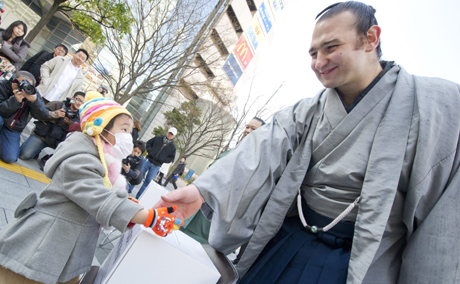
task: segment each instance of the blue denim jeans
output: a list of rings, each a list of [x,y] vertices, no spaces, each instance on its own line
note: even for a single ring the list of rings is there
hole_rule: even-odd
[[[19,153],[20,136],[20,132],[11,131],[3,127],[4,121],[2,117],[0,117],[0,160],[6,163],[14,163],[17,161]]]
[[[145,176],[144,182],[142,186],[136,196],[136,199],[140,199],[139,198],[142,194],[146,188],[152,180],[158,173],[161,167],[161,164],[160,166],[156,166],[150,162],[147,158],[145,158],[144,163],[142,170],[143,173],[147,173],[146,178]]]
[[[30,135],[28,139],[21,145],[19,153],[19,158],[23,160],[27,160],[31,159],[41,152],[44,148],[48,147],[48,145],[39,137],[35,135]]]
[[[127,184],[127,189],[128,193],[132,193],[133,188],[134,190],[135,185],[131,185],[128,181]]]

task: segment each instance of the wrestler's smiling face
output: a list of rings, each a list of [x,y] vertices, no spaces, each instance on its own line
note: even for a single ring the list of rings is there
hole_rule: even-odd
[[[313,33],[311,47],[309,51],[312,59],[311,66],[317,77],[326,88],[338,88],[340,92],[343,87],[344,90],[356,88],[366,69],[365,67],[368,59],[363,42],[363,37],[358,35],[354,26],[355,20],[354,15],[347,11],[317,23]]]

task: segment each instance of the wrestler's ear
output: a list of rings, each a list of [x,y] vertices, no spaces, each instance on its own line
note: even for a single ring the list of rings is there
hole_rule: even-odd
[[[377,47],[379,43],[381,31],[381,29],[379,26],[375,25],[372,25],[367,32],[366,37],[367,35],[367,39],[365,43],[365,50],[366,52],[370,52],[374,51]]]

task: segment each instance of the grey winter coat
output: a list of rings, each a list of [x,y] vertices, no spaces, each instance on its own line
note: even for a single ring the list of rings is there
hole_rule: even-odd
[[[15,212],[16,219],[0,231],[0,265],[26,277],[30,279],[48,284],[54,284],[59,281],[64,282],[90,270],[97,242],[100,224],[107,226],[111,225],[123,232],[127,229],[127,225],[133,217],[143,207],[127,199],[126,191],[115,192],[111,191],[104,186],[103,181],[104,169],[99,159],[96,147],[91,138],[82,133],[76,132],[71,135],[62,143],[58,147],[52,158],[46,163],[45,173],[52,181],[42,191],[37,201],[35,194],[30,194],[18,207]]]

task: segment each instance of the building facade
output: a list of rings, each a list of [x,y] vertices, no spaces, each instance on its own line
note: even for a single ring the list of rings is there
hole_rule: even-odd
[[[223,111],[229,114],[234,106],[237,98],[245,95],[235,93],[235,86],[241,78],[259,49],[263,47],[263,43],[276,24],[276,20],[287,4],[286,0],[234,0],[225,2],[219,14],[210,25],[191,63],[192,68],[187,68],[181,75],[177,88],[171,89],[167,94],[163,95],[164,101],[157,97],[156,103],[147,106],[147,102],[140,99],[131,102],[129,107],[136,109],[142,108],[152,117],[143,123],[142,139],[146,141],[153,137],[153,129],[158,126],[167,127],[163,113],[174,107],[178,107],[182,101],[204,99],[209,101],[221,107]],[[214,153],[189,157],[187,159],[187,168],[193,169],[199,176],[214,159],[210,157],[218,155],[217,149]]]

